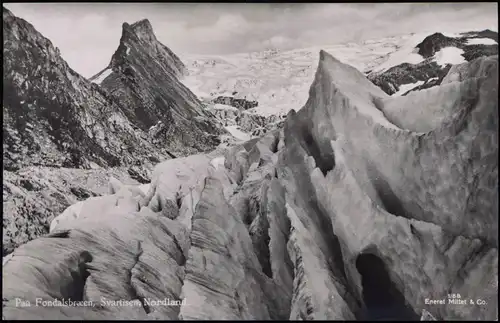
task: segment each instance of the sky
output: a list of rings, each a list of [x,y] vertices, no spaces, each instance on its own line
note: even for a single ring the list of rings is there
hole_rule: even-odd
[[[3,3],[13,14],[26,20],[60,49],[62,56],[74,70],[86,77],[91,77],[106,67],[119,44],[122,22],[131,23],[146,18],[151,22],[157,39],[181,57],[187,54],[227,54],[265,50],[272,48],[284,50],[312,46],[328,45],[394,36],[401,34],[442,31],[451,32],[490,29],[498,31],[498,3],[361,3],[355,4],[337,3],[56,3]]]

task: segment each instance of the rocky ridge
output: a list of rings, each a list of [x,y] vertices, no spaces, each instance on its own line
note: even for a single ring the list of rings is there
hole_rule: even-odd
[[[3,187],[4,217],[3,254],[9,253],[17,246],[47,232],[51,220],[79,198],[78,190],[82,189],[92,196],[98,191],[107,193],[107,187],[102,178],[107,178],[110,174],[127,182],[136,183],[148,183],[155,164],[162,160],[214,149],[220,142],[218,136],[226,131],[216,126],[215,119],[202,110],[200,101],[176,79],[185,73],[185,67],[176,55],[156,40],[150,24],[146,19],[131,25],[124,24],[120,45],[110,63],[115,72],[100,85],[92,83],[71,69],[51,42],[40,34],[32,25],[3,8],[3,29],[4,43],[3,116],[4,183]],[[88,175],[102,186],[82,187],[80,180]]]
[[[4,60],[3,104],[4,122],[4,168],[11,170],[30,165],[43,166],[85,168],[100,166],[108,167],[131,163],[139,156],[160,156],[148,140],[145,133],[137,132],[131,123],[121,111],[120,106],[97,86],[92,84],[72,70],[60,56],[56,48],[27,22],[12,15],[7,9],[3,8]]]
[[[478,59],[452,70],[446,84],[392,99],[353,67],[343,64],[322,50],[307,104],[300,111],[288,113],[283,129],[227,149],[165,161],[156,166],[148,192],[113,181],[111,195],[90,198],[67,210],[51,224],[51,234],[26,243],[3,260],[3,318],[86,319],[315,319],[338,320],[394,318],[402,320],[418,320],[421,316],[447,320],[460,319],[493,320],[498,314],[498,56]],[[35,297],[95,302],[94,307],[15,307],[15,297],[34,302]],[[445,299],[450,292],[472,299],[485,299],[487,306],[426,305],[424,299]],[[110,306],[102,300],[130,301],[136,306]],[[177,301],[175,307],[149,301],[167,298]]]

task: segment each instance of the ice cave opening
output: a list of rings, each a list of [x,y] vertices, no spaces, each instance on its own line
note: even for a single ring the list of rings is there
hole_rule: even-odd
[[[397,288],[395,284],[391,279],[383,260],[379,257],[370,253],[359,254],[356,260],[356,267],[362,279],[362,294],[364,306],[360,318],[362,320],[399,320],[403,321],[410,320],[419,320],[418,316],[411,307],[405,304],[405,298]]]

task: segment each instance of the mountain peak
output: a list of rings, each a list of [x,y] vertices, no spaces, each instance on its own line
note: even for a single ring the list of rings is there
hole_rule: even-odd
[[[143,19],[141,20],[136,22],[131,25],[132,28],[137,31],[144,30],[151,32],[153,31],[152,26],[149,20],[147,19]]]
[[[329,55],[325,50],[321,49],[319,55],[320,58],[318,59],[321,61],[323,61],[327,55]]]
[[[122,41],[127,40],[131,38],[134,39],[138,38],[139,40],[152,41],[156,40],[153,29],[152,25],[148,19],[143,19],[132,24],[125,22],[122,25]]]
[[[115,52],[108,67],[114,69],[116,68],[120,70],[131,64],[133,65],[144,66],[145,63],[136,61],[137,60],[145,59],[149,61],[155,61],[161,65],[165,71],[169,71],[175,75],[180,75],[184,74],[186,69],[184,65],[174,53],[157,39],[154,33],[152,25],[148,19],[143,19],[131,24],[124,22],[122,25],[122,34],[119,46]]]
[[[110,64],[98,74],[91,78],[115,98],[119,102],[125,102],[124,112],[130,120],[134,120],[134,124],[144,131],[148,131],[161,120],[168,125],[169,132],[175,130],[184,135],[180,140],[164,130],[157,136],[169,136],[164,140],[170,143],[169,149],[177,155],[194,153],[211,149],[219,143],[212,133],[219,134],[219,129],[213,126],[197,97],[177,79],[185,73],[186,68],[180,59],[168,48],[155,37],[150,20],[144,19],[131,24],[127,23],[122,24],[122,35],[119,46],[113,55]]]

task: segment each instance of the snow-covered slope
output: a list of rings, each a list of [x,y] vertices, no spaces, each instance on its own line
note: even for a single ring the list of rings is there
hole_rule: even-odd
[[[94,83],[99,84],[113,72],[111,68],[106,67],[106,68],[96,75],[90,78],[89,80]]]
[[[224,95],[258,101],[258,106],[252,110],[262,115],[279,115],[284,114],[293,109],[299,110],[307,100],[309,87],[313,79],[319,58],[319,53],[322,48],[342,61],[355,67],[361,71],[368,71],[381,64],[387,59],[387,55],[396,51],[414,35],[364,41],[360,44],[352,43],[337,45],[312,47],[281,52],[276,50],[222,56],[208,55],[199,55],[183,56],[183,60],[190,74],[181,81],[201,99],[212,99]]]
[[[191,55],[182,57],[190,74],[181,81],[202,100],[211,101],[220,96],[231,96],[258,102],[258,106],[248,111],[263,115],[282,115],[293,109],[298,110],[306,103],[309,87],[313,79],[318,60],[318,55],[321,49],[333,55],[341,61],[371,76],[370,80],[380,87],[387,93],[401,95],[414,88],[424,84],[429,87],[439,84],[429,79],[441,79],[448,69],[448,64],[459,64],[496,51],[495,32],[487,31],[460,34],[447,32],[431,34],[427,33],[412,34],[354,43],[314,47],[285,51],[271,50],[260,52],[226,55]],[[397,71],[397,76],[391,75],[388,80],[375,80],[376,77],[401,66],[406,68]],[[399,88],[407,83],[408,87]]]
[[[447,47],[442,49],[435,54],[435,60],[437,64],[441,66],[445,66],[448,64],[453,64],[451,65],[460,64],[466,62],[465,58],[463,56],[464,51],[463,50],[456,47]]]

